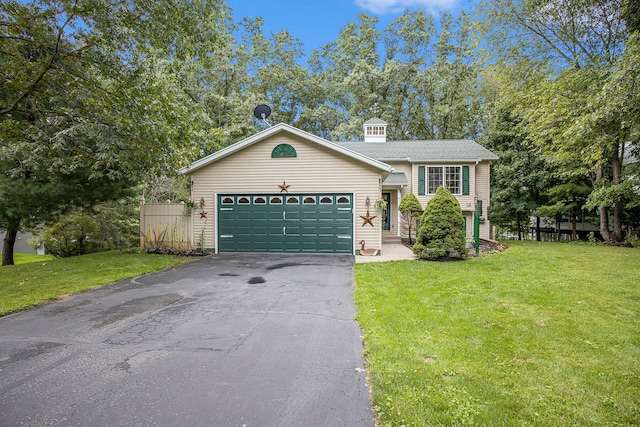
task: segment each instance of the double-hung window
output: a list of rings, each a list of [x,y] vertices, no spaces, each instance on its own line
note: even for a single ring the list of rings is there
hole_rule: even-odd
[[[448,189],[452,194],[461,194],[461,167],[452,167],[448,166],[444,168],[444,187]]]
[[[427,180],[428,184],[427,189],[427,194],[434,194],[441,185],[443,185],[443,167],[428,167]]]
[[[469,166],[419,166],[419,195],[426,195],[435,194],[439,187],[443,186],[455,195],[469,195]]]

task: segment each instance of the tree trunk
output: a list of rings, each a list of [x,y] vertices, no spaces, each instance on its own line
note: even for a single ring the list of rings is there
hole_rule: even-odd
[[[609,230],[609,226],[608,222],[609,222],[608,208],[604,207],[600,207],[600,232],[602,237],[605,242],[610,243],[612,242],[611,234]]]
[[[616,243],[622,242],[622,227],[623,203],[620,197],[617,197],[614,203],[613,212],[613,227],[612,240]],[[622,159],[625,152],[619,153],[619,145],[614,151],[612,159],[612,168],[613,172],[612,183],[614,185],[620,184],[622,172]],[[624,144],[621,144],[622,146],[621,150],[624,150]]]
[[[609,229],[609,222],[608,207],[599,206],[600,216],[600,233],[602,237],[605,242],[610,243],[611,241],[611,235]],[[598,167],[596,173],[596,179],[595,181],[596,185],[600,182],[604,175],[604,165],[601,163]]]
[[[574,210],[572,210],[571,224],[572,230],[572,235],[571,240],[577,240],[577,217],[578,213]]]
[[[541,218],[538,216],[536,216],[536,241],[540,241],[541,239],[541,233],[540,229],[541,225]]]
[[[20,223],[20,220],[13,220],[9,222],[6,232],[3,245],[2,260],[2,266],[14,265],[14,247]]]

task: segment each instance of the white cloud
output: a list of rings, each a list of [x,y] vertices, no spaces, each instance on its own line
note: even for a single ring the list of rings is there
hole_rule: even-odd
[[[458,0],[355,0],[355,4],[376,14],[395,13],[403,10],[407,8],[421,7],[430,10],[449,9],[455,6]]]

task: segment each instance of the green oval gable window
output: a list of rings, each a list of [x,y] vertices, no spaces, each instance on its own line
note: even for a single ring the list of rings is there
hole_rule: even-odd
[[[273,158],[298,157],[297,156],[297,154],[295,150],[291,145],[287,144],[278,144],[273,150],[271,156]]]

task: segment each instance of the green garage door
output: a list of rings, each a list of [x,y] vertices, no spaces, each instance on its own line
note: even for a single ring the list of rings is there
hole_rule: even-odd
[[[275,194],[271,195],[218,195],[218,252],[292,252],[315,253],[353,253],[353,196],[349,194]]]

